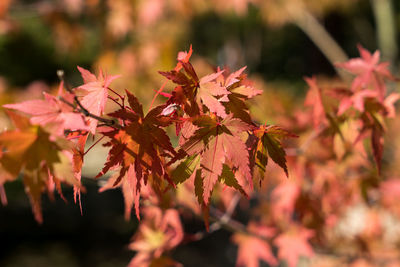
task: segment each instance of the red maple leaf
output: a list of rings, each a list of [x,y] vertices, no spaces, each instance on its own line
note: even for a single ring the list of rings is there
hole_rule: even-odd
[[[181,148],[190,156],[197,157],[199,154],[199,168],[193,168],[196,172],[195,186],[197,187],[196,193],[200,202],[208,205],[211,194],[215,184],[221,175],[223,180],[228,181],[231,187],[234,183],[241,188],[243,192],[248,191],[252,185],[252,181],[249,164],[248,151],[246,146],[239,135],[253,127],[238,119],[233,118],[231,115],[220,121],[216,116],[208,116],[204,115],[192,120],[192,124],[187,123],[182,131],[181,144]],[[232,181],[231,171],[235,174],[232,176],[236,179],[236,183]]]
[[[124,179],[128,179],[133,191],[133,196],[138,196],[142,181],[146,182],[149,175],[152,175],[153,179],[159,180],[162,177],[169,180],[169,176],[165,170],[164,161],[163,157],[174,157],[176,153],[170,142],[166,132],[160,127],[170,125],[169,118],[161,115],[164,106],[156,107],[144,117],[142,106],[134,95],[126,91],[130,108],[121,109],[109,114],[109,116],[119,119],[123,127],[120,129],[113,129],[109,131],[103,131],[102,134],[110,138],[110,141],[103,145],[111,147],[107,161],[102,170],[96,177],[102,176],[111,169],[119,168],[119,172],[114,182],[113,186],[117,185]],[[138,208],[136,208],[138,217]]]
[[[209,111],[214,113],[223,118],[227,116],[225,109],[222,103],[230,101],[227,97],[230,93],[227,89],[218,82],[218,76],[219,78],[224,71],[219,71],[203,77],[199,79],[192,65],[189,62],[179,61],[181,68],[166,72],[159,72],[165,77],[178,85],[174,90],[167,104],[175,104],[180,105],[187,114],[191,116],[198,115],[202,109],[203,104]]]
[[[134,205],[135,209],[136,217],[140,220],[140,212],[139,207],[140,193],[141,189],[144,185],[141,181],[137,181],[136,174],[134,167],[134,165],[130,165],[129,169],[123,178],[122,181],[118,186],[121,186],[125,204],[125,220],[130,220],[132,208]],[[100,188],[99,192],[103,192],[109,189],[116,188],[117,179],[119,179],[119,173],[115,173],[111,178],[109,178],[106,184]]]

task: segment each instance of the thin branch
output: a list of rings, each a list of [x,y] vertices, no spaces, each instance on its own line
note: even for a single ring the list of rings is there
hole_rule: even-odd
[[[89,147],[83,154],[84,155],[85,155],[96,145],[106,136],[104,135],[100,138]]]
[[[246,226],[242,223],[232,218],[232,215],[238,204],[240,199],[241,195],[237,193],[233,198],[230,203],[230,204],[225,212],[223,212],[216,208],[210,206],[210,220],[214,222],[210,226],[208,231],[202,231],[198,232],[193,235],[193,240],[198,241],[211,234],[212,233],[221,229],[224,229],[233,233],[240,233],[242,234],[256,237],[265,241],[269,241],[265,237],[261,236],[257,233],[252,232],[248,230]],[[196,214],[196,216],[200,216]]]
[[[84,115],[84,116],[92,118],[101,122],[109,126],[114,128],[121,129],[122,127],[118,122],[118,121],[111,119],[107,119],[96,115],[89,112],[81,103],[78,98],[74,93],[72,89],[69,85],[69,84],[65,82],[65,77],[64,72],[63,70],[59,70],[58,69],[57,74],[59,78],[64,84],[65,89],[70,93],[74,95],[74,102],[78,107],[78,108],[72,103],[71,103],[61,96],[58,97],[61,101],[73,108]]]
[[[314,129],[309,135],[305,141],[297,148],[293,148],[285,149],[286,155],[289,156],[298,156],[304,154],[308,149],[313,141],[317,138],[318,138],[321,133],[322,132],[327,128],[323,126],[319,128],[321,129],[316,130]]]
[[[342,48],[338,44],[324,27],[305,7],[301,8],[297,7],[291,7],[290,4],[287,8],[288,12],[292,15],[293,23],[299,27],[314,43],[320,50],[330,62],[340,76],[344,81],[350,81],[350,75],[342,70],[336,67],[334,63],[348,61],[348,57]]]
[[[76,100],[75,101],[76,95],[74,99],[75,103],[80,107],[78,108],[77,108],[71,103],[61,96],[60,96],[57,98],[64,103],[72,107],[77,111],[83,114],[84,116],[92,118],[97,120],[107,125],[108,126],[119,129],[123,128],[122,127],[116,120],[108,119],[95,115],[86,110],[80,103],[78,100]]]

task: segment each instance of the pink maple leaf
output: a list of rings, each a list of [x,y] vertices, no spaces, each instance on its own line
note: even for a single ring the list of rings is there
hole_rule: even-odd
[[[273,190],[272,195],[272,206],[273,214],[279,218],[289,218],[293,212],[295,207],[295,204],[301,192],[299,186],[293,182],[286,181],[281,183]]]
[[[84,84],[78,87],[78,94],[82,97],[81,104],[91,113],[97,116],[101,116],[103,114],[108,96],[108,92],[110,84],[116,79],[122,75],[109,76],[100,71],[99,76],[97,77],[89,71],[85,69],[78,66],[78,70],[79,70],[84,81]],[[91,133],[94,134],[96,130],[97,124],[97,120],[89,118],[89,124]]]
[[[259,260],[263,260],[272,266],[276,266],[278,262],[271,250],[271,248],[267,241],[261,238],[269,238],[273,237],[275,233],[275,229],[260,225],[250,222],[247,228],[252,233],[254,233],[258,236],[247,235],[235,233],[233,237],[233,241],[239,246],[238,250],[237,263],[236,261],[237,266],[255,267],[259,267]]]
[[[356,92],[361,89],[364,89],[371,85],[378,91],[380,96],[380,100],[382,101],[386,91],[386,87],[381,78],[387,78],[392,80],[396,80],[392,75],[388,69],[389,63],[387,62],[379,63],[380,57],[380,52],[376,51],[372,54],[360,45],[358,45],[359,52],[361,57],[352,59],[344,63],[337,64],[337,66],[343,68],[351,73],[356,75],[356,77],[353,81],[352,86],[352,91]]]
[[[314,253],[312,248],[308,242],[309,238],[313,237],[314,233],[313,231],[299,226],[300,227],[293,227],[286,232],[281,234],[274,240],[274,244],[279,248],[278,257],[280,259],[286,260],[289,267],[295,267],[297,264],[300,256],[312,257]]]
[[[305,106],[311,106],[313,110],[312,115],[313,119],[314,129],[319,129],[320,124],[325,124],[327,121],[325,113],[325,111],[322,100],[321,89],[317,84],[316,77],[311,77],[313,78],[305,78],[305,80],[309,86],[309,90],[307,94],[305,102]]]
[[[225,111],[225,108],[221,102],[229,102],[227,95],[231,93],[227,89],[214,81],[224,72],[222,71],[205,76],[199,80],[200,87],[198,94],[204,105],[212,112],[223,118],[225,118],[227,115]]]
[[[6,108],[17,110],[32,116],[29,121],[33,124],[44,126],[48,125],[52,133],[56,135],[63,135],[65,130],[87,130],[89,129],[82,114],[73,112],[73,108],[59,100],[57,97],[50,95],[44,92],[44,99],[29,100],[24,102],[13,104],[7,104],[3,106]],[[68,101],[73,99],[72,95],[67,93],[62,93],[61,89],[58,94]],[[61,83],[60,88],[64,85]]]

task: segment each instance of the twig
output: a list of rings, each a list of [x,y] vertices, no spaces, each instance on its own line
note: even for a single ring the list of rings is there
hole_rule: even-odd
[[[64,84],[65,89],[70,93],[74,95],[74,102],[78,107],[77,109],[73,103],[71,103],[61,96],[58,97],[61,101],[73,108],[84,115],[84,116],[92,118],[97,120],[109,126],[114,128],[121,129],[122,127],[118,122],[118,121],[111,119],[107,119],[96,115],[89,112],[81,103],[78,98],[74,93],[71,87],[65,81],[64,71],[63,70],[59,70],[58,69],[57,74],[59,78]]]
[[[106,136],[104,135],[101,137],[88,148],[83,154],[84,155],[85,155],[96,145]]]
[[[238,192],[233,198],[230,203],[230,204],[225,212],[223,212],[213,207],[210,207],[210,220],[214,222],[210,226],[208,231],[202,231],[198,232],[193,235],[193,240],[198,241],[202,239],[206,236],[212,233],[221,229],[224,229],[231,232],[235,233],[239,233],[256,237],[261,239],[265,241],[269,241],[265,237],[261,236],[257,233],[252,232],[248,230],[244,224],[234,219],[232,219],[232,215],[238,204],[241,196]]]
[[[298,156],[304,154],[308,149],[310,145],[310,144],[327,128],[323,126],[319,128],[321,129],[316,130],[314,129],[304,142],[303,142],[299,148],[295,148],[285,149],[286,155],[289,156]]]
[[[74,100],[79,107],[80,108],[76,108],[73,104],[69,102],[61,96],[57,97],[64,103],[72,107],[76,110],[84,115],[84,116],[92,118],[97,120],[107,125],[108,126],[119,129],[123,128],[122,127],[116,120],[108,119],[95,115],[87,111],[80,103],[80,102],[75,100],[76,96],[75,96]]]
[[[348,57],[343,50],[322,25],[318,21],[305,7],[301,8],[288,5],[287,9],[293,20],[293,23],[299,27],[314,43],[326,57],[334,67],[336,71],[344,81],[349,81],[351,76],[347,73],[340,69],[335,66],[335,63],[348,61]]]

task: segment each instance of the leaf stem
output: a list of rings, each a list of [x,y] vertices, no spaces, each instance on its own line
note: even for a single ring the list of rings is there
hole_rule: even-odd
[[[114,93],[116,95],[123,101],[124,97],[122,96],[114,90],[109,87],[107,87],[107,89]]]
[[[168,81],[165,81],[160,88],[156,93],[153,98],[149,108],[148,111],[150,111],[158,95],[162,92],[166,85]]]
[[[85,155],[96,145],[106,136],[104,135],[101,137],[88,148],[83,154],[84,155]]]
[[[108,96],[108,99],[112,100],[112,101],[118,105],[121,109],[125,109],[124,108],[123,104],[119,103],[116,99],[110,96]]]

